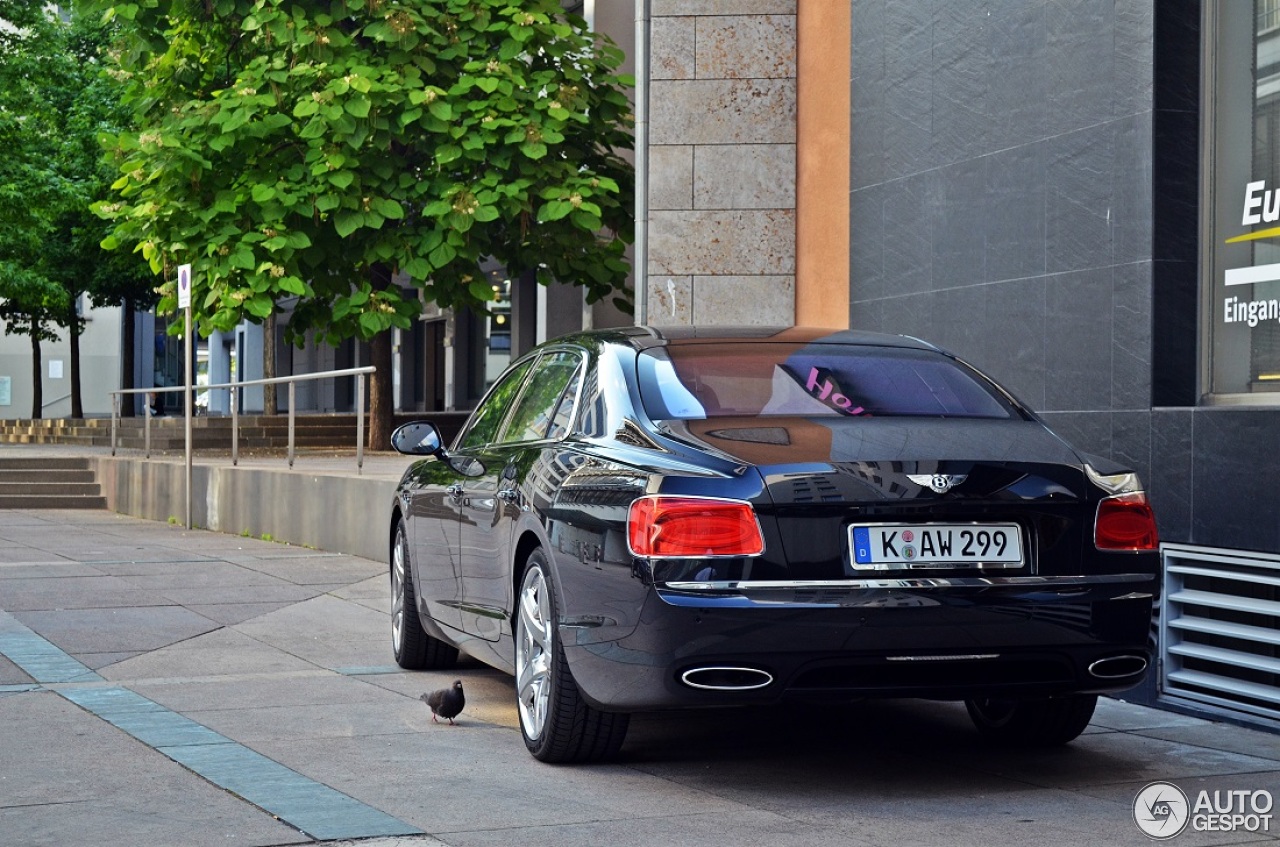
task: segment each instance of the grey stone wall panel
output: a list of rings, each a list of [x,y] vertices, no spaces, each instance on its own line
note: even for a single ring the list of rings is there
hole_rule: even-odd
[[[984,228],[974,224],[985,220],[987,208],[988,159],[983,157],[963,161],[944,167],[937,172],[935,196],[938,212],[932,219],[932,272],[931,287],[936,290],[968,285],[986,279],[986,244]]]
[[[1046,380],[1044,402],[1040,409],[1073,411],[1112,408],[1111,377],[1113,371],[1112,316],[1113,284],[1111,266],[1049,276],[1046,281],[1046,311],[1044,344],[1046,367],[1052,367],[1053,378]]]
[[[935,172],[924,172],[892,183],[885,194],[882,208],[884,232],[883,257],[884,290],[890,296],[924,292],[932,289],[933,265],[932,231],[935,215],[937,178]]]
[[[1048,113],[1047,134],[1055,135],[1102,123],[1117,116],[1118,103],[1115,68],[1115,0],[1085,0],[1068,6],[1054,3],[1046,4],[1047,46],[1045,61],[1047,72]]]
[[[1113,187],[1115,178],[1115,135],[1113,126],[1107,122],[1050,139],[1047,143],[1047,168],[1046,267],[1050,273],[1078,270],[1112,263],[1112,225],[1114,220]]]
[[[1046,271],[1047,142],[1009,148],[988,156],[988,185],[984,232],[986,248],[986,271],[989,282],[1043,275]]]
[[[1150,408],[1152,404],[1151,380],[1152,360],[1152,279],[1153,267],[1151,262],[1117,265],[1113,271],[1112,316],[1114,329],[1112,335],[1112,368],[1111,372],[1112,406],[1117,409],[1137,409]]]
[[[1047,366],[1045,349],[1047,284],[1045,278],[1031,278],[983,286],[985,307],[982,319],[990,340],[984,350],[974,357],[974,363],[988,372],[1036,410],[1046,406],[1046,378]]]

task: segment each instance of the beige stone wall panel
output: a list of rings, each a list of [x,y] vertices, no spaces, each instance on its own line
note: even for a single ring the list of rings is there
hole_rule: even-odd
[[[648,271],[650,276],[706,274],[710,272],[726,275],[795,275],[795,210],[779,210],[689,211],[656,211],[651,214]]]
[[[654,326],[686,326],[692,323],[693,315],[692,292],[692,281],[690,277],[677,275],[657,276],[651,274],[649,278],[648,312],[648,324]]]
[[[655,18],[650,22],[651,54],[650,79],[692,79],[695,75],[695,18],[686,16]]]
[[[695,148],[691,162],[693,181],[693,209],[789,209],[795,207],[796,145],[782,144],[778,145],[708,145]]]
[[[655,18],[664,16],[687,15],[756,15],[773,14],[794,15],[797,11],[798,0],[652,0],[650,7],[650,15]],[[809,0],[809,2],[842,2],[842,0]]]
[[[650,144],[654,145],[671,144],[749,144],[794,143],[796,136],[796,83],[795,79],[767,80],[706,80],[652,81],[651,88]]]
[[[743,326],[789,326],[793,324],[795,281],[793,276],[695,276],[693,283],[693,321],[698,325]]]
[[[703,79],[794,78],[796,74],[796,17],[783,15],[748,16],[704,17],[698,19],[696,29],[696,78]]]
[[[692,209],[694,193],[694,147],[687,145],[665,145],[649,147],[650,167],[649,200],[650,209]]]

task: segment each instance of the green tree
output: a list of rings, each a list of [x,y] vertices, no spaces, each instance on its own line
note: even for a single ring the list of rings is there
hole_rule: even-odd
[[[120,69],[129,76],[139,132],[115,135],[111,146],[120,163],[119,200],[98,207],[115,222],[119,241],[135,243],[158,272],[191,262],[200,331],[227,330],[243,319],[266,321],[292,303],[286,337],[299,344],[309,329],[332,344],[351,337],[370,340],[378,372],[372,383],[370,445],[384,448],[391,427],[390,327],[408,328],[422,298],[452,307],[482,307],[493,295],[479,265],[491,256],[514,270],[535,270],[542,283],[559,280],[586,286],[589,300],[621,294],[628,269],[622,254],[630,238],[632,170],[618,152],[631,146],[631,116],[617,47],[589,32],[581,18],[564,15],[556,0],[366,0],[358,3],[281,0],[144,1],[96,4],[128,23],[129,39],[119,51]],[[420,291],[403,291],[391,281],[399,271]],[[176,298],[170,282],[159,308],[172,309]]]
[[[0,157],[0,320],[5,321],[7,334],[28,335],[32,344],[33,418],[43,417],[41,342],[58,338],[52,327],[66,314],[66,293],[45,272],[43,250],[58,215],[75,203],[75,192],[58,167],[59,140],[56,114],[40,98],[61,69],[56,49],[57,23],[39,3],[20,0],[0,1],[0,18],[10,26],[0,28],[0,142],[6,154]]]
[[[100,244],[109,227],[89,209],[91,202],[107,197],[115,175],[102,159],[99,132],[119,129],[126,114],[121,107],[118,86],[104,74],[100,55],[107,36],[97,18],[65,17],[44,3],[27,0],[0,0],[0,17],[13,25],[0,33],[0,137],[7,153],[0,161],[0,296],[6,301],[0,309],[12,332],[32,337],[36,396],[41,396],[39,341],[56,339],[55,324],[68,328],[71,349],[70,366],[72,417],[83,417],[79,348],[83,322],[75,309],[82,293],[89,292],[97,304],[127,300],[145,303],[152,295],[152,275],[145,262],[104,252]],[[128,388],[133,374],[131,346],[124,348],[123,380]],[[126,314],[126,327],[131,327],[131,314]],[[32,416],[42,416],[39,403]]]
[[[33,398],[31,419],[43,418],[42,363],[42,341],[57,341],[58,335],[53,327],[66,313],[66,290],[18,262],[0,259],[0,319],[6,323],[6,334],[25,335],[30,338],[32,353],[32,370]]]

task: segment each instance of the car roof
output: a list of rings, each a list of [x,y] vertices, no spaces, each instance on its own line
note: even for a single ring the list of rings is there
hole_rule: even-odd
[[[560,339],[567,342],[592,340],[625,344],[638,350],[667,346],[681,346],[712,343],[752,343],[829,344],[888,347],[941,351],[934,345],[910,336],[858,330],[811,327],[775,327],[685,326],[657,327],[635,326],[585,332]]]

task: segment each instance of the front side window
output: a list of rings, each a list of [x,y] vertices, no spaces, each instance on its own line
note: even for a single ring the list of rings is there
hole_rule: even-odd
[[[532,363],[531,360],[522,363],[507,373],[482,400],[480,404],[473,413],[459,439],[457,449],[471,449],[492,442],[504,417],[514,402]]]
[[[1211,275],[1206,287],[1208,294],[1207,322],[1209,394],[1229,399],[1280,403],[1280,0],[1207,4],[1206,13],[1213,44],[1210,83],[1206,98],[1213,153],[1206,175],[1209,192],[1206,219]]]
[[[646,412],[654,420],[748,416],[957,417],[1009,419],[1019,416],[1013,406],[982,378],[954,360],[934,351],[864,345],[747,343],[675,345],[642,352],[638,358],[640,392]]]

